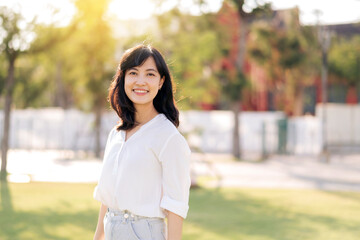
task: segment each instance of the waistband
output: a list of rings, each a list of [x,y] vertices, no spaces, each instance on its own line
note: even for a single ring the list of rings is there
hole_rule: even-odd
[[[155,217],[148,217],[144,216],[136,215],[131,212],[127,210],[117,210],[109,208],[108,208],[107,212],[111,217],[116,216],[120,217],[121,219],[135,221],[143,219],[149,219],[160,220],[164,220],[163,218]]]

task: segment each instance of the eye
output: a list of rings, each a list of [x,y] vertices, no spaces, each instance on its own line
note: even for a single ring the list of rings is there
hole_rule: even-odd
[[[148,73],[148,76],[155,76],[155,74],[153,73]]]
[[[137,74],[135,71],[131,71],[127,74],[132,75],[137,75]]]

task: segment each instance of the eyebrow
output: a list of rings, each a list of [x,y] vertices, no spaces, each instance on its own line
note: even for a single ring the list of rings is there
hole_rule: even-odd
[[[144,70],[147,71],[152,71],[157,73],[159,72],[155,69],[151,68]],[[137,67],[133,67],[128,70],[134,70],[138,71],[138,68]]]
[[[154,69],[150,68],[151,69],[146,69],[146,71],[153,71],[157,73],[158,71]]]

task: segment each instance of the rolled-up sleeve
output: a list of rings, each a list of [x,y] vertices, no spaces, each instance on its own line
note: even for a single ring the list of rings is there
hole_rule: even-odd
[[[162,165],[162,178],[163,196],[160,205],[160,207],[176,214],[184,218],[186,218],[189,207],[188,203],[189,201],[189,193],[191,181],[190,178],[190,159],[191,151],[185,139],[180,133],[176,133],[169,138],[163,147],[159,155],[159,159]]]

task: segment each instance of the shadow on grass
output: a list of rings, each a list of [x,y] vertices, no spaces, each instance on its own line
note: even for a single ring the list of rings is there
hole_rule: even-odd
[[[15,186],[9,187],[7,182],[1,182],[1,186],[0,233],[0,240],[15,240],[19,239],[24,240],[31,239],[52,239],[56,240],[75,239],[87,239],[91,238],[96,226],[96,222],[98,214],[97,209],[87,208],[80,211],[76,208],[77,202],[75,206],[71,204],[71,197],[68,199],[66,198],[62,200],[54,201],[54,207],[45,207],[27,211],[25,210],[18,210],[13,206],[17,199],[11,197],[10,190]],[[41,198],[37,197],[38,189],[34,189],[34,196],[30,195],[25,196],[28,202],[41,201]],[[44,187],[44,195],[50,190]],[[84,233],[88,233],[90,236],[84,236]],[[56,188],[58,186],[54,184],[52,188]],[[76,236],[77,232],[81,236]],[[31,187],[34,185],[25,185]],[[57,198],[56,194],[53,198]]]
[[[94,225],[97,214],[96,210],[90,211],[80,211],[76,212],[74,211],[67,213],[60,213],[53,210],[44,210],[40,211],[32,211],[28,212],[20,211],[13,212],[2,217],[0,222],[1,226],[2,235],[5,236],[4,240],[23,239],[52,239],[56,240],[75,239],[87,239],[82,236],[73,236],[73,238],[69,238],[69,232],[75,232],[79,228],[88,232],[94,231],[95,227]],[[60,232],[68,231],[65,235]],[[3,211],[0,214],[3,215]]]
[[[197,189],[191,193],[189,216],[187,220],[190,224],[200,228],[207,232],[212,236],[218,236],[213,238],[203,238],[204,232],[197,232],[185,235],[183,239],[204,239],[209,240],[214,239],[232,239],[236,240],[247,239],[287,240],[292,239],[320,239],[316,237],[321,235],[323,240],[324,235],[324,231],[335,229],[340,232],[351,232],[355,233],[359,231],[358,226],[355,222],[344,222],[336,218],[324,215],[316,215],[305,209],[303,212],[292,211],[290,206],[282,206],[273,202],[259,198],[255,198],[248,195],[245,191],[235,190],[229,194],[229,188],[224,195],[221,189]]]
[[[0,181],[0,189],[1,194],[0,198],[1,202],[1,212],[12,212],[13,210],[12,201],[10,192],[9,187],[7,181]]]

